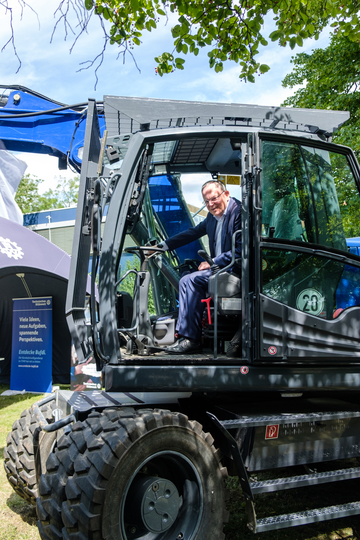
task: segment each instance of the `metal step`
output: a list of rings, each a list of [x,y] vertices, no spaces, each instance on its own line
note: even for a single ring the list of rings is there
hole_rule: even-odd
[[[257,520],[256,532],[250,524],[247,526],[256,533],[272,530],[301,525],[345,517],[360,514],[360,502],[355,502],[342,505],[333,506],[296,513],[285,514],[261,519]]]
[[[321,484],[352,479],[360,478],[360,467],[343,469],[318,473],[307,474],[285,478],[278,478],[270,480],[250,482],[251,491],[254,495],[260,493],[271,492],[301,487],[305,486]]]
[[[281,425],[296,422],[321,422],[329,420],[356,418],[360,417],[360,411],[344,411],[326,412],[299,413],[290,413],[254,415],[246,415],[232,419],[219,421],[225,429],[232,429],[244,427],[248,427],[265,426],[269,424],[277,424]]]

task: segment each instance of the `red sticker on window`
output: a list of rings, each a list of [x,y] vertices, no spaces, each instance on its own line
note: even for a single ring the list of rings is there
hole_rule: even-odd
[[[270,425],[266,427],[265,439],[277,439],[279,434],[279,425]]]
[[[268,349],[268,353],[271,355],[275,355],[277,352],[277,348],[274,346],[270,346]]]
[[[248,374],[249,370],[249,367],[247,366],[242,366],[240,369],[241,374],[245,374],[244,375]]]

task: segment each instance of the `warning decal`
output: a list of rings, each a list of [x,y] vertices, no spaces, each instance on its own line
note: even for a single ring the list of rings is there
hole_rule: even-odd
[[[266,426],[266,430],[265,437],[266,440],[271,439],[277,439],[279,434],[279,426],[278,424],[276,425],[270,425]]]

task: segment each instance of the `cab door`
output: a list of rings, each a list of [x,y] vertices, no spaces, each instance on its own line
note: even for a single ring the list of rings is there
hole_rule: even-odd
[[[316,146],[311,142],[303,142],[287,139],[273,139],[263,137],[261,141],[261,216],[257,223],[260,229],[259,258],[259,272],[257,317],[260,335],[257,344],[257,359],[261,361],[284,362],[322,362],[327,363],[360,361],[360,258],[349,253],[345,239],[360,235],[360,202],[358,186],[358,171],[355,158],[348,149],[320,143]]]

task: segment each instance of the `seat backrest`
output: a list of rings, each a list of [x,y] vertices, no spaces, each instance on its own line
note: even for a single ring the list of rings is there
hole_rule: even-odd
[[[217,282],[218,296],[220,298],[237,297],[241,297],[241,281],[240,277],[232,273],[224,272],[218,276]],[[214,298],[215,292],[215,275],[210,277],[208,285],[208,292],[211,297]]]
[[[218,301],[218,312],[222,315],[238,315],[241,311],[241,281],[240,277],[233,273],[224,272],[224,273],[218,275],[217,283]],[[208,285],[208,292],[210,297],[214,299],[215,293],[215,275],[210,277]]]

